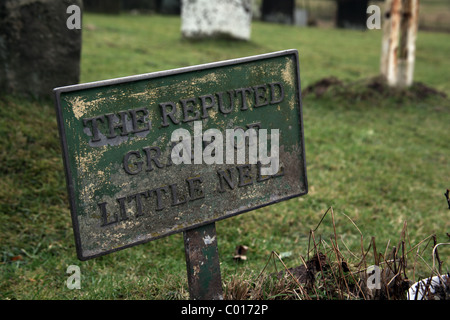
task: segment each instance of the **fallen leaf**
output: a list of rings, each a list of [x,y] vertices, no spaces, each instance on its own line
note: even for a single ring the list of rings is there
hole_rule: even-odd
[[[248,259],[247,258],[246,254],[249,248],[247,247],[249,246],[242,245],[238,245],[236,248],[234,258],[236,260],[244,261]]]
[[[13,257],[12,256],[11,261],[13,261],[23,260],[23,257],[20,255],[18,255]]]
[[[292,255],[292,251],[289,251],[285,252],[280,253],[280,255],[279,255],[281,259],[287,258],[291,256]]]

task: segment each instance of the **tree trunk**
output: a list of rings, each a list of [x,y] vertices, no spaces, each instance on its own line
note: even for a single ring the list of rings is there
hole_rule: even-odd
[[[418,18],[419,0],[386,0],[386,12],[383,27],[383,32],[382,47],[380,69],[382,75],[386,78],[388,85],[395,87],[403,87],[412,85],[415,59],[415,43],[417,34]]]

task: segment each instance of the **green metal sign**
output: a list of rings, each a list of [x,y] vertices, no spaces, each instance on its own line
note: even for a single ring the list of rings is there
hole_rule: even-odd
[[[64,87],[55,89],[57,113],[69,194],[78,258],[84,260],[200,226],[267,205],[306,194],[307,190],[298,54],[295,49],[256,56],[142,75]]]

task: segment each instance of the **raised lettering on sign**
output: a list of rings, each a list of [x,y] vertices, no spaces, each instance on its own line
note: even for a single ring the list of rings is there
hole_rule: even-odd
[[[267,205],[306,194],[307,187],[303,137],[298,55],[294,49],[270,54],[94,83],[77,85],[55,89],[58,119],[66,172],[73,225],[79,259],[85,260],[175,233],[185,231]]]
[[[161,126],[166,127],[172,124],[176,125],[210,117],[210,110],[215,110],[225,114],[231,113],[233,111],[247,111],[249,107],[258,108],[264,106],[277,104],[282,102],[284,98],[284,89],[281,82],[275,82],[246,88],[242,88],[184,99],[180,99],[179,103],[173,102],[164,102],[159,104],[162,118]],[[149,112],[148,108],[138,108],[111,113],[110,113],[82,119],[83,126],[89,129],[92,143],[102,141],[101,136],[111,139],[115,138],[119,135],[126,136],[150,130],[152,125],[151,121],[147,119]],[[100,123],[104,123],[106,126],[103,132],[100,128]],[[224,95],[228,95],[227,106],[224,102]],[[182,117],[177,116],[178,110],[182,111]],[[252,101],[252,105],[247,101]],[[237,96],[237,104],[235,101]]]

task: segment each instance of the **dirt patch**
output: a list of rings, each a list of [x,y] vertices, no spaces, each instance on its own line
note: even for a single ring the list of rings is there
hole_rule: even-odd
[[[301,283],[311,285],[315,282],[315,275],[320,272],[329,268],[329,265],[327,260],[327,256],[320,252],[319,252],[304,264],[300,265],[296,267],[288,268],[285,272],[285,270],[280,271],[276,276],[280,279],[288,274],[292,275],[294,277]]]
[[[446,94],[426,85],[420,82],[417,82],[413,84],[412,89],[415,93],[416,97],[420,99],[425,99],[429,97],[434,95],[439,96],[446,98],[447,96]]]
[[[390,98],[403,99],[415,101],[422,101],[434,96],[436,97],[447,98],[446,94],[423,83],[419,82],[415,82],[408,88],[394,88],[389,86],[383,77],[379,76],[352,82],[345,82],[335,77],[328,77],[321,79],[305,88],[302,92],[303,97],[313,94],[318,98],[325,97],[353,99],[364,100],[371,100],[381,98]]]
[[[327,77],[322,79],[307,87],[302,91],[302,95],[305,96],[311,94],[315,94],[316,97],[320,97],[324,95],[328,90],[331,87],[342,86],[343,84],[344,83],[335,77]]]

